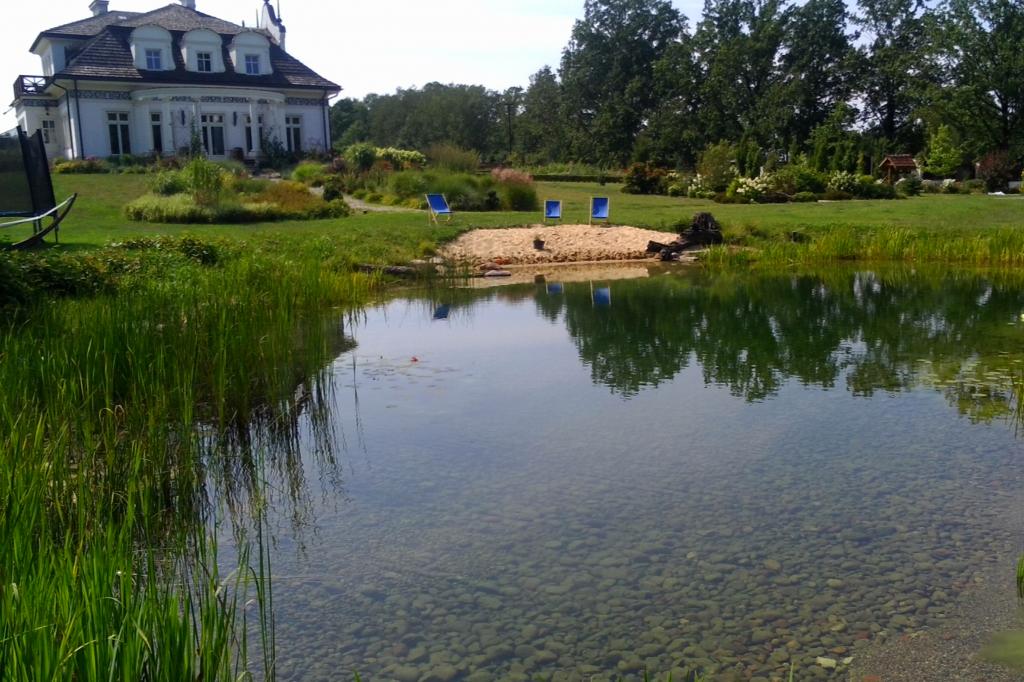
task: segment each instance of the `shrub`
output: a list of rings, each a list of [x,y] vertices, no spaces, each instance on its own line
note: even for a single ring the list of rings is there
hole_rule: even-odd
[[[369,192],[365,197],[365,201],[369,203],[380,203],[383,197],[382,193],[374,192]]]
[[[529,174],[525,172],[510,168],[499,167],[491,170],[491,178],[498,183],[503,183],[507,182],[525,184],[531,184],[534,178]]]
[[[854,195],[850,193],[836,190],[827,190],[825,193],[823,198],[827,201],[848,201],[854,199]]]
[[[818,194],[823,193],[827,188],[827,182],[824,175],[802,164],[789,164],[772,174],[774,182],[772,189],[791,195],[802,192],[808,192]]]
[[[980,179],[972,179],[964,182],[962,186],[967,193],[983,193],[986,189],[986,184],[984,180]]]
[[[919,196],[922,192],[923,184],[920,178],[912,175],[900,180],[894,185],[897,192],[906,196]]]
[[[390,147],[384,148],[376,148],[375,153],[377,158],[385,160],[389,162],[393,168],[401,170],[414,169],[420,168],[425,165],[426,161],[425,155],[418,151],[401,149]]]
[[[217,203],[224,186],[224,179],[221,168],[217,164],[200,157],[196,157],[191,160],[180,173],[188,191],[195,203],[205,206],[211,206]]]
[[[792,201],[800,203],[817,202],[818,196],[811,192],[799,192],[794,195]]]
[[[540,208],[536,191],[531,184],[520,182],[506,182],[499,185],[499,192],[501,200],[501,208],[505,210],[514,211],[534,211]]]
[[[650,194],[662,194],[665,190],[664,184],[667,172],[663,169],[656,167],[649,163],[634,163],[628,168],[624,177],[624,185],[622,189],[624,193],[645,195]]]
[[[1008,184],[1015,176],[1011,159],[1009,153],[1005,151],[994,151],[985,155],[978,163],[978,177],[984,181],[986,190],[990,192],[1004,191],[1008,188]]]
[[[352,196],[359,200],[365,200],[369,193],[365,188],[358,188],[352,191]]]
[[[402,197],[411,197],[425,194],[428,190],[427,183],[423,173],[412,171],[407,171],[403,172],[395,173],[389,178],[389,186],[392,192]]]
[[[701,155],[698,170],[704,185],[708,190],[719,192],[725,191],[736,174],[734,165],[735,149],[729,142],[720,142],[706,148]]]
[[[859,178],[851,173],[843,171],[836,171],[830,175],[827,185],[827,190],[836,192],[840,192],[852,195],[855,194]]]
[[[856,198],[863,199],[893,199],[897,196],[895,190],[892,186],[869,175],[862,175],[857,177],[857,181],[852,192]]]
[[[344,190],[344,186],[342,178],[337,175],[327,175],[324,180],[323,185],[323,199],[328,202],[343,198]]]
[[[179,171],[163,171],[156,174],[149,183],[151,191],[162,196],[168,196],[181,193],[187,191],[187,183]]]
[[[352,145],[345,149],[343,155],[346,161],[352,168],[358,172],[366,172],[370,170],[377,159],[376,153],[376,149],[373,145],[366,143],[358,143]]]
[[[60,159],[54,161],[53,172],[60,174],[85,174],[108,173],[111,169],[110,165],[106,162],[100,159],[91,157],[86,159],[76,159],[72,160]]]
[[[462,172],[469,173],[474,172],[478,169],[480,160],[477,152],[460,148],[451,144],[435,144],[427,149],[426,156],[432,166],[454,172]]]
[[[309,186],[318,187],[322,185],[326,176],[326,167],[321,163],[313,161],[304,161],[295,167],[291,174],[291,179]]]

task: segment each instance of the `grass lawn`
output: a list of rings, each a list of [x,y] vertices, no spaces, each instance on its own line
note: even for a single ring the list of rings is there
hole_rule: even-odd
[[[586,222],[590,196],[610,196],[613,223],[667,230],[701,210],[711,212],[722,223],[728,242],[753,247],[781,239],[793,231],[801,231],[813,237],[841,229],[855,234],[905,230],[920,238],[949,237],[971,237],[1006,228],[1024,228],[1024,196],[991,197],[980,195],[928,195],[904,200],[768,205],[719,205],[711,201],[623,194],[619,185],[538,182],[538,197],[562,199],[565,222]],[[452,225],[430,226],[424,213],[366,213],[342,219],[292,221],[247,225],[176,225],[133,223],[124,217],[122,205],[146,192],[148,177],[141,175],[57,175],[54,183],[59,197],[75,191],[81,196],[60,237],[72,249],[88,248],[131,237],[161,234],[189,234],[245,239],[265,239],[296,249],[314,239],[328,239],[337,250],[348,254],[352,260],[375,262],[402,262],[431,252],[438,244],[456,237],[459,233],[477,227],[506,227],[538,222],[539,213],[458,213]]]

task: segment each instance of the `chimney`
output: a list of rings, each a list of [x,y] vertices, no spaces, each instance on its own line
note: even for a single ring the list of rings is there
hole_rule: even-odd
[[[259,24],[264,30],[268,31],[275,42],[284,50],[286,38],[286,29],[278,14],[268,0],[264,0],[264,4],[262,12],[261,20]],[[279,0],[278,1],[278,10],[279,8]]]
[[[109,4],[108,0],[92,0],[89,6],[90,11],[92,12],[93,16],[99,16],[107,13]]]
[[[195,0],[180,0],[181,5],[189,9],[194,10],[196,9],[196,5]]]

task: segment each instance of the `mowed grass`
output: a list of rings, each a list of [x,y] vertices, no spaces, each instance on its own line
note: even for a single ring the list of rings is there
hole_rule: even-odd
[[[587,223],[590,197],[607,196],[611,201],[612,223],[672,231],[679,222],[687,223],[696,212],[710,211],[722,225],[728,244],[744,248],[744,262],[761,258],[771,261],[861,258],[945,260],[1017,262],[1016,251],[1024,249],[1024,196],[993,197],[982,195],[929,195],[894,201],[861,201],[767,205],[720,205],[707,200],[623,194],[617,184],[537,182],[538,197],[563,200],[564,223]],[[72,249],[97,247],[118,240],[140,236],[188,234],[250,240],[269,240],[276,248],[302,250],[312,240],[325,241],[353,262],[400,263],[432,253],[438,246],[473,228],[521,226],[540,222],[540,212],[459,213],[451,224],[431,226],[424,212],[367,212],[346,218],[311,221],[291,221],[245,225],[155,225],[132,222],[125,218],[122,205],[146,192],[148,177],[133,175],[67,175],[54,178],[59,196],[78,191],[80,200],[62,233],[62,242]],[[805,234],[811,244],[791,244],[792,232]]]

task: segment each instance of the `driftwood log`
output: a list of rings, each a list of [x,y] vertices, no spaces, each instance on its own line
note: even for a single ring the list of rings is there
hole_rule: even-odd
[[[717,221],[710,213],[704,212],[695,215],[689,226],[680,230],[678,238],[667,244],[654,241],[650,241],[647,248],[647,253],[657,253],[663,261],[675,260],[683,252],[723,243],[723,238],[720,226]]]

